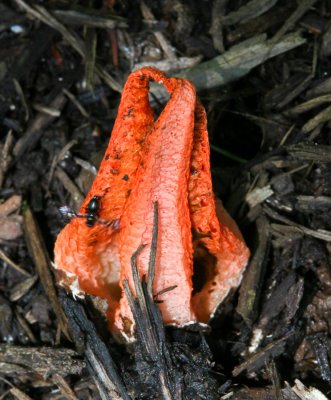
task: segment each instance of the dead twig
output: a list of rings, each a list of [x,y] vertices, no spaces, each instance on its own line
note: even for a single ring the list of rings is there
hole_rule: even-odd
[[[295,385],[291,388],[289,384],[285,381],[286,387],[286,388],[282,390],[282,395],[284,396],[286,400],[290,400],[294,398],[300,400],[327,400],[327,397],[322,394],[319,390],[313,387],[311,387],[307,388],[300,380],[296,379],[295,380]]]
[[[0,249],[0,259],[1,259],[8,265],[20,273],[30,278],[32,275],[26,271],[21,268],[20,266],[15,263]]]
[[[4,202],[0,204],[0,217],[5,217],[11,214],[15,211],[19,209],[21,205],[22,199],[23,198],[19,195],[14,195],[12,196]]]
[[[305,234],[309,236],[329,242],[331,241],[331,232],[329,231],[324,230],[320,229],[314,230],[294,222],[287,218],[279,214],[275,211],[265,205],[264,204],[263,209],[268,216],[278,221],[285,223],[285,224],[290,226],[294,230]]]
[[[228,2],[228,0],[214,0],[212,10],[212,18],[211,27],[209,31],[212,37],[214,48],[222,54],[225,50],[223,40],[223,31],[222,16],[224,16]]]
[[[297,9],[293,12],[285,22],[282,27],[278,30],[271,40],[275,42],[277,42],[287,31],[291,29],[298,20],[318,1],[316,0],[304,0],[300,2],[299,1]]]
[[[31,289],[38,279],[37,275],[35,275],[29,277],[23,281],[16,284],[10,291],[10,295],[9,297],[10,301],[15,302],[19,300],[21,298]]]
[[[201,64],[187,71],[179,73],[178,76],[192,80],[197,90],[212,88],[223,85],[232,81],[240,78],[247,74],[253,68],[271,58],[295,48],[307,42],[299,33],[291,33],[286,36],[277,42],[272,42],[263,34],[244,41],[239,44],[234,46],[223,54]]]
[[[141,62],[134,65],[133,70],[137,70],[137,69],[150,66],[161,70],[165,72],[178,71],[183,69],[192,68],[200,63],[203,57],[200,55],[193,57],[179,57],[175,60],[166,59],[158,61],[150,62],[152,61],[146,62]]]
[[[301,129],[304,134],[308,133],[314,129],[319,125],[329,121],[331,118],[330,114],[331,112],[331,105],[320,112],[312,118],[307,122],[304,125]]]
[[[57,117],[53,115],[44,113],[45,112],[39,112],[36,116],[30,123],[26,131],[23,135],[17,142],[14,147],[13,151],[16,161],[27,151],[32,149],[45,131],[46,127],[50,125]],[[55,109],[59,111],[63,109],[68,99],[60,91],[53,99],[48,106],[52,109]]]
[[[256,307],[260,295],[261,285],[264,275],[264,270],[270,246],[270,228],[267,219],[263,216],[258,218],[256,222],[258,234],[258,245],[245,274],[240,288],[238,304],[236,310],[244,319],[250,327],[255,317]]]
[[[95,28],[86,28],[85,35],[86,52],[85,53],[85,76],[86,86],[88,90],[92,90],[94,85],[95,77],[96,54],[97,44],[97,37]]]
[[[19,389],[14,387],[9,390],[10,394],[12,394],[16,399],[21,400],[32,400],[32,398],[23,392]]]
[[[285,115],[292,116],[296,116],[302,113],[308,112],[309,111],[326,103],[330,103],[331,101],[331,95],[323,95],[309,100],[303,103],[297,105],[284,112]]]
[[[3,183],[5,175],[10,164],[11,160],[10,152],[13,144],[13,135],[11,130],[10,130],[7,135],[3,146],[0,153],[0,188],[2,188]]]
[[[17,306],[15,310],[15,316],[19,324],[23,329],[29,339],[32,344],[36,344],[39,342],[38,341],[30,327],[30,326],[23,315],[23,310],[19,307]]]
[[[8,374],[12,376],[17,374],[34,372],[44,376],[51,374],[61,374],[62,376],[66,376],[70,374],[80,374],[85,366],[84,361],[79,358],[77,353],[70,349],[51,347],[40,347],[16,346],[0,343],[0,372],[7,375]]]
[[[128,26],[125,18],[113,15],[112,13],[106,13],[105,10],[99,11],[88,8],[80,7],[76,9],[74,5],[71,5],[70,9],[63,10],[59,9],[52,10],[52,14],[53,14],[60,20],[69,25],[76,26],[80,26],[109,29],[123,28],[127,28]]]
[[[29,120],[30,112],[29,114],[29,109],[24,93],[22,88],[20,84],[17,79],[14,78],[13,80],[15,88],[15,89],[21,100],[25,113],[25,120],[26,122]]]
[[[70,336],[68,332],[67,324],[67,320],[62,308],[58,300],[57,293],[55,288],[51,271],[51,263],[42,237],[36,221],[29,207],[26,205],[23,210],[23,224],[27,245],[31,256],[34,261],[35,266],[40,279],[46,293],[49,299],[55,314],[57,318],[59,327],[65,336],[70,340]]]
[[[101,397],[104,400],[112,399],[117,400],[130,400],[124,385],[114,362],[110,355],[107,347],[98,334],[94,325],[87,317],[82,305],[71,299],[61,291],[61,301],[69,321],[70,330],[74,339],[76,346],[78,350],[84,352],[87,366],[95,382]]]
[[[148,292],[150,297],[153,298],[153,285],[155,274],[155,266],[157,249],[158,235],[158,202],[156,201],[153,206],[154,207],[153,220],[153,225],[152,240],[151,245],[149,262],[148,269],[148,279],[147,286]]]
[[[300,143],[291,145],[286,147],[287,151],[295,158],[300,160],[317,162],[318,163],[327,163],[331,162],[331,145],[316,145],[312,143],[306,142],[308,143],[302,142]]]
[[[98,170],[95,165],[94,165],[88,161],[85,160],[74,156],[73,158],[76,163],[86,171],[95,176],[97,175]]]
[[[52,378],[52,380],[58,387],[61,393],[66,399],[71,400],[79,400],[64,378],[64,377],[59,374],[55,374]]]
[[[52,181],[55,169],[57,165],[65,156],[73,146],[77,144],[77,141],[75,140],[71,140],[73,141],[69,141],[60,151],[57,155],[55,155],[52,161],[50,169],[46,187],[47,187],[47,191],[49,191],[49,188]]]
[[[84,196],[83,195],[75,184],[63,170],[59,167],[57,167],[55,171],[55,175],[61,182],[65,188],[70,194],[75,206],[75,210],[78,210],[84,200]]]
[[[153,32],[154,35],[161,47],[164,52],[169,59],[174,61],[177,58],[175,53],[165,37],[161,32]],[[143,15],[144,19],[153,21],[156,19],[155,18],[152,12],[149,7],[148,7],[144,1],[141,1],[140,4],[141,11]]]
[[[275,358],[283,353],[286,345],[287,340],[293,335],[289,334],[269,344],[259,351],[246,359],[245,361],[233,369],[232,373],[235,378],[237,376],[245,370],[249,372],[253,372],[261,367],[267,361],[272,358]]]
[[[276,4],[278,0],[252,0],[245,4],[237,10],[230,13],[220,18],[224,26],[234,25],[240,23],[241,23],[258,16],[264,13],[270,9]]]
[[[155,270],[155,262],[157,249],[158,227],[158,205],[156,201],[154,204],[154,214],[152,240],[150,253],[148,275],[146,284],[145,277],[140,278],[137,266],[137,260],[141,251],[145,248],[144,244],[139,247],[131,258],[132,273],[136,296],[135,299],[127,280],[124,281],[124,291],[127,298],[137,326],[138,341],[138,345],[143,348],[142,354],[146,357],[146,361],[152,362],[158,376],[160,385],[160,394],[164,400],[172,400],[177,398],[179,392],[175,393],[173,380],[169,375],[172,370],[172,362],[167,348],[164,328],[160,311],[154,302],[152,290]]]
[[[79,110],[83,117],[90,119],[90,116],[88,112],[87,111],[77,99],[72,93],[65,88],[64,87],[63,92],[77,108]]]

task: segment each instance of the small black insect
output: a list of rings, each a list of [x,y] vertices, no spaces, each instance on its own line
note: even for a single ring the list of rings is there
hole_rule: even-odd
[[[93,196],[85,209],[87,213],[77,213],[73,210],[67,206],[63,206],[59,208],[59,211],[63,217],[67,220],[71,220],[73,218],[85,218],[86,220],[85,222],[87,227],[94,227],[95,223],[99,223],[105,226],[114,230],[120,229],[120,220],[116,219],[108,221],[103,219],[99,219],[100,203],[100,196]]]
[[[86,218],[86,225],[89,227],[93,227],[96,222],[105,223],[105,221],[101,220],[99,220],[100,202],[100,196],[93,196],[89,202],[86,208],[86,213],[77,213],[70,208],[66,206],[60,207],[59,210],[62,215],[67,219],[78,218]]]
[[[89,227],[93,227],[94,225],[97,221],[99,216],[100,204],[99,205],[100,197],[98,196],[93,196],[89,202],[86,208],[86,214],[87,212],[86,221],[86,225]]]

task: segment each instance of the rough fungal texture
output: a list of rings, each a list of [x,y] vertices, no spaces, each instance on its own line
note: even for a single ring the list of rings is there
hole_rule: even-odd
[[[84,213],[89,202],[93,196],[100,196],[99,218],[105,221],[117,221],[112,225],[97,223],[89,228],[83,218],[74,218],[58,236],[55,246],[55,264],[57,269],[70,273],[66,284],[71,283],[76,275],[82,291],[106,299],[109,305],[107,314],[111,330],[126,337],[132,336],[134,323],[123,289],[123,281],[127,278],[133,290],[130,260],[132,255],[142,243],[146,245],[138,260],[138,268],[141,276],[147,273],[153,225],[153,203],[157,200],[159,207],[159,230],[157,247],[155,277],[153,289],[155,295],[170,287],[176,287],[157,296],[165,324],[185,325],[194,322],[208,322],[214,311],[231,289],[238,286],[249,257],[249,252],[235,224],[219,205],[217,215],[212,187],[209,160],[209,147],[205,110],[196,98],[195,90],[192,84],[186,80],[166,77],[162,72],[151,68],[144,68],[131,74],[124,88],[118,114],[107,150],[94,183],[79,212]],[[170,99],[161,114],[156,120],[148,99],[149,84],[150,80],[162,83],[170,93]],[[192,282],[194,258],[197,262],[194,269],[196,285],[193,292]]]

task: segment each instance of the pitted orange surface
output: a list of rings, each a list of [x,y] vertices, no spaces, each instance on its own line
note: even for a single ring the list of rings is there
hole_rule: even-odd
[[[93,196],[99,196],[99,219],[117,224],[104,224],[96,222],[92,227],[88,227],[82,218],[73,219],[59,235],[55,247],[55,263],[58,269],[68,272],[77,277],[80,288],[85,292],[106,299],[109,305],[107,314],[112,331],[131,335],[133,323],[131,313],[123,291],[123,280],[127,278],[133,289],[130,258],[141,244],[147,244],[138,260],[138,268],[141,276],[147,273],[153,226],[153,203],[157,200],[159,207],[158,239],[153,293],[158,293],[170,287],[176,287],[160,295],[160,307],[164,322],[181,326],[193,322],[207,322],[215,310],[231,289],[239,284],[250,254],[234,222],[226,216],[217,217],[210,172],[208,134],[205,110],[196,98],[195,89],[189,81],[176,78],[168,78],[160,71],[150,68],[143,68],[130,75],[124,89],[118,113],[108,147],[96,178],[81,208],[83,214]],[[149,84],[150,80],[162,83],[170,93],[170,99],[160,115],[156,120],[148,99]],[[194,257],[197,261],[200,279],[194,293],[192,281]]]

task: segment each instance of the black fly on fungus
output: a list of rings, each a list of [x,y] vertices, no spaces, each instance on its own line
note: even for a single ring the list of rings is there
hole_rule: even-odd
[[[93,227],[96,222],[102,222],[97,218],[99,217],[100,203],[100,196],[93,196],[89,202],[86,208],[86,213],[77,213],[73,210],[67,206],[59,207],[59,211],[63,217],[69,220],[73,218],[86,218],[86,226],[91,227]]]

